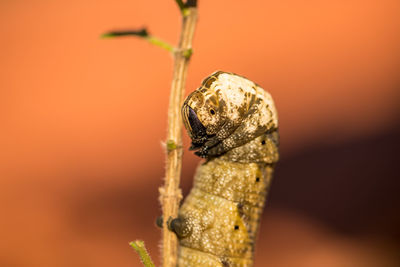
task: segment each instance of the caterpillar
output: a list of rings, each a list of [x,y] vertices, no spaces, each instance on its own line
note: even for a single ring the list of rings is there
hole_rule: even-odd
[[[279,157],[278,147],[279,143],[277,112],[271,96],[254,82],[233,73],[218,71],[205,78],[200,87],[189,95],[184,102],[181,111],[184,125],[192,141],[191,150],[195,150],[195,154],[206,159],[204,163],[200,163],[195,174],[193,187],[179,210],[178,217],[169,222],[169,228],[176,233],[179,240],[178,265],[182,267],[201,266],[253,266],[254,247],[259,227],[260,219],[275,165]]]

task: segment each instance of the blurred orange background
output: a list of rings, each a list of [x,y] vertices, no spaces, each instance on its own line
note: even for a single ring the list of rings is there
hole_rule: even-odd
[[[160,262],[159,253],[160,232],[154,225],[155,218],[161,213],[158,202],[158,187],[163,184],[164,155],[161,143],[165,138],[168,100],[172,70],[172,57],[162,50],[136,38],[100,39],[100,35],[109,30],[148,27],[150,33],[176,44],[180,27],[179,13],[174,1],[85,1],[15,0],[0,2],[0,113],[1,130],[0,135],[0,266],[120,266],[141,266],[138,257],[127,243],[133,239],[143,239],[158,266]],[[265,212],[256,252],[256,266],[291,267],[400,266],[400,208],[398,163],[399,133],[400,2],[396,0],[280,1],[200,1],[198,25],[188,77],[186,94],[196,89],[204,77],[217,70],[234,72],[254,80],[273,95],[279,112],[282,156],[278,166]],[[200,160],[187,151],[189,141],[185,134],[185,148],[182,184],[185,195],[189,191],[195,167]]]

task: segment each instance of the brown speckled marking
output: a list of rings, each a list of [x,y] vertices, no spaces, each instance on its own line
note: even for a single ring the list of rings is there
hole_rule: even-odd
[[[200,164],[195,174],[194,185],[179,211],[179,220],[174,221],[174,230],[178,235],[180,245],[179,252],[178,267],[207,266],[233,267],[253,265],[254,246],[261,216],[275,164],[279,157],[278,148],[279,142],[277,114],[271,96],[253,82],[236,74],[219,71],[204,79],[201,87],[188,96],[182,108],[184,124],[192,140],[192,147],[198,155],[207,159],[205,163]],[[196,124],[193,128],[189,120]],[[195,130],[203,128],[200,132]]]
[[[230,265],[228,261],[224,260],[221,261],[223,267],[230,267]]]

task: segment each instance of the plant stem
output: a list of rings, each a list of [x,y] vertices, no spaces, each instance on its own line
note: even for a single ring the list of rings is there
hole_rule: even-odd
[[[155,266],[150,257],[146,249],[143,241],[139,240],[136,240],[129,243],[132,248],[138,253],[141,260],[145,267],[155,267]]]
[[[142,38],[146,40],[150,43],[154,45],[158,46],[172,53],[175,49],[172,45],[154,36],[149,34],[146,28],[142,28],[144,29],[136,30],[129,30],[111,31],[101,35],[101,38],[112,38],[128,36],[134,36]]]
[[[175,0],[175,1],[177,4],[181,12],[183,13],[184,8],[185,10],[185,5],[182,0]]]
[[[164,41],[153,36],[150,35],[147,37],[146,38],[150,43],[160,47],[172,53],[174,51],[174,47],[168,43]]]
[[[174,52],[174,66],[168,113],[168,121],[167,142],[174,145],[174,149],[167,149],[165,183],[163,188],[160,188],[160,200],[163,212],[163,234],[162,253],[163,267],[177,267],[177,248],[178,242],[175,234],[168,229],[167,223],[169,219],[177,217],[178,213],[179,204],[182,198],[181,191],[179,187],[182,161],[182,127],[180,110],[183,99],[188,66],[190,57],[186,51],[191,51],[192,42],[197,20],[197,1],[191,1],[191,5],[185,8],[185,14],[183,14],[183,19],[179,43],[177,48]]]

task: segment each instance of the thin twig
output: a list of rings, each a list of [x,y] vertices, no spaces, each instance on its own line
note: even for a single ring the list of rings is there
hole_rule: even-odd
[[[181,12],[183,13],[184,8],[185,10],[185,5],[182,0],[175,0],[175,1],[177,4]]]
[[[130,36],[138,37],[142,38],[146,40],[150,43],[154,45],[158,46],[172,53],[176,50],[172,45],[167,42],[160,39],[152,35],[150,35],[146,28],[142,28],[144,29],[136,30],[125,30],[111,31],[101,35],[101,38],[107,38],[126,37],[124,36],[132,37]]]
[[[139,240],[136,240],[129,243],[132,248],[138,253],[141,260],[145,267],[155,267],[155,266],[150,257],[146,249],[143,241]]]
[[[179,187],[181,171],[182,151],[182,127],[180,110],[183,99],[184,92],[187,73],[188,65],[192,51],[192,42],[197,20],[197,1],[190,0],[190,6],[187,2],[182,13],[183,19],[179,43],[174,55],[174,65],[173,78],[171,87],[170,98],[168,113],[168,123],[167,142],[169,146],[176,149],[167,149],[165,183],[163,188],[160,188],[160,197],[163,213],[163,236],[162,251],[163,267],[176,267],[177,263],[177,239],[175,234],[168,229],[167,222],[172,218],[176,218],[178,213],[179,204],[182,198],[181,191]],[[179,4],[181,11],[183,9]]]

